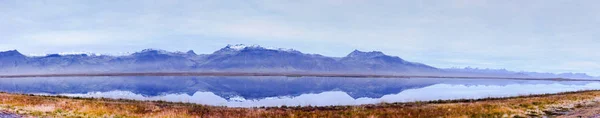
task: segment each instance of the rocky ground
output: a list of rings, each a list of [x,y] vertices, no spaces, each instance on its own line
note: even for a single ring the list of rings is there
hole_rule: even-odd
[[[1,111],[0,109],[0,118],[19,118],[22,117],[18,115],[7,111]]]
[[[560,109],[570,109],[570,111],[566,112],[557,118],[600,118],[600,98],[595,98],[597,99],[582,101],[576,104],[570,105],[565,105]]]

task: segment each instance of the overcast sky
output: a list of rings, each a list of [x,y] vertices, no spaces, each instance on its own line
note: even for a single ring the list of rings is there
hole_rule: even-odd
[[[593,75],[600,75],[600,11],[600,1],[592,0],[500,0],[494,1],[472,0],[416,0],[412,1],[396,0],[383,1],[371,0],[188,0],[0,0],[0,50],[16,49],[28,55],[65,52],[93,52],[105,54],[119,54],[125,52],[135,52],[147,48],[154,48],[176,51],[194,50],[198,53],[210,53],[229,44],[256,44],[268,47],[292,48],[307,53],[313,53],[339,57],[346,55],[355,49],[366,51],[382,51],[387,54],[401,57],[407,60],[424,63],[441,68],[457,67],[504,68],[517,71],[524,70],[542,72],[583,72]]]

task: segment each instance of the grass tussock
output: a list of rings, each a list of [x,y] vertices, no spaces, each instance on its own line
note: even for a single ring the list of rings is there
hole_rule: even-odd
[[[329,106],[321,107],[307,106],[303,107],[297,106],[266,107],[254,108],[234,108],[211,106],[183,103],[176,103],[160,101],[140,101],[119,99],[89,98],[54,96],[40,96],[20,94],[0,93],[0,111],[3,110],[28,116],[45,117],[106,117],[127,118],[150,117],[188,117],[192,118],[199,117],[267,117],[275,118],[284,117],[411,117],[420,118],[443,117],[484,117],[488,118],[501,117],[530,117],[556,115],[557,111],[575,109],[583,101],[598,100],[600,95],[600,91],[579,91],[554,94],[549,94],[500,98],[446,100],[428,101],[404,103],[384,103],[368,105],[350,106]],[[562,106],[574,106],[572,108]]]

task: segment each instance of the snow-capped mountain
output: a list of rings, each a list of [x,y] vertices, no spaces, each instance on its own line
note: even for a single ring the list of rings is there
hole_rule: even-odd
[[[305,54],[295,50],[279,49],[273,49],[256,46],[247,46],[243,47],[239,45],[234,46],[227,46],[211,54],[206,56],[205,60],[197,66],[199,69],[208,70],[220,70],[243,71],[262,71],[285,72],[310,71],[332,71],[342,69],[341,65],[335,59],[319,55],[309,54]]]
[[[275,48],[267,48],[256,45],[229,45],[211,54],[201,54],[199,55],[192,51],[184,52],[171,52],[163,50],[153,49],[146,49],[129,55],[121,56],[94,55],[82,54],[51,54],[44,56],[29,57],[22,54],[15,50],[0,53],[1,66],[0,70],[4,73],[37,72],[57,73],[64,72],[132,72],[138,71],[142,72],[153,71],[223,71],[246,72],[321,72],[325,73],[336,72],[363,72],[367,73],[372,71],[392,73],[398,72],[421,71],[432,71],[437,69],[427,65],[405,61],[398,57],[389,56],[382,53],[368,53],[356,51],[341,59],[314,54],[305,54],[299,51],[291,49]]]
[[[306,54],[296,50],[279,48],[267,48],[256,45],[228,45],[221,49],[211,54],[197,54],[193,51],[181,52],[172,52],[156,49],[147,49],[127,55],[119,56],[88,54],[49,54],[45,56],[26,56],[15,50],[0,52],[0,74],[18,74],[33,73],[37,74],[54,73],[75,73],[98,72],[177,72],[181,71],[190,72],[276,72],[327,73],[338,73],[345,74],[349,73],[374,74],[419,75],[435,75],[433,76],[454,75],[499,76],[508,76],[512,77],[519,76],[562,77],[586,77],[586,75],[578,74],[563,74],[560,76],[551,74],[539,73],[514,72],[508,71],[500,73],[494,72],[495,73],[464,69],[439,69],[434,67],[419,63],[407,61],[397,56],[390,56],[378,51],[366,52],[356,50],[344,57],[329,57],[316,54]]]

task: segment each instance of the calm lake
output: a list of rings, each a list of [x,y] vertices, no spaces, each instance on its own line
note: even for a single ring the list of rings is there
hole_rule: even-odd
[[[403,102],[470,98],[503,97],[532,94],[551,93],[582,90],[600,89],[600,83],[588,81],[556,81],[532,80],[484,79],[459,79],[413,78],[409,79],[393,78],[349,78],[327,77],[180,77],[143,76],[145,77],[62,77],[40,78],[6,78],[0,79],[0,91],[15,93],[24,93],[46,95],[55,95],[89,97],[120,98],[140,100],[159,100],[177,102],[186,102],[218,106],[241,107],[282,106],[306,106],[353,105],[389,102]]]

